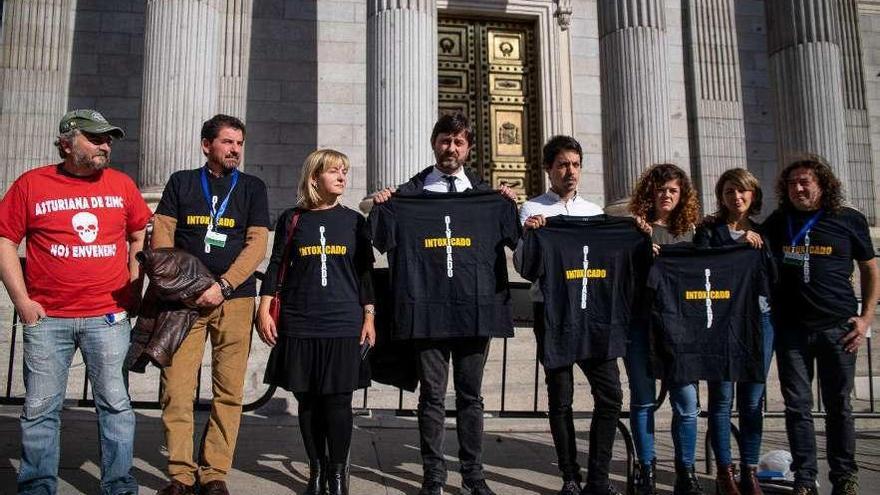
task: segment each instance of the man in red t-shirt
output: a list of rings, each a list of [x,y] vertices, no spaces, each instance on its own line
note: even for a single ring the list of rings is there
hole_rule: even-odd
[[[134,182],[124,173],[108,168],[112,140],[124,137],[123,130],[108,123],[101,114],[93,110],[75,110],[63,115],[56,144],[63,161],[28,171],[17,179],[0,202],[0,275],[23,324],[25,403],[21,417],[22,455],[18,478],[18,493],[56,493],[60,445],[60,412],[66,389],[68,373],[75,349],[81,349],[98,414],[101,449],[101,487],[104,494],[136,494],[139,488],[131,472],[135,423],[122,368],[130,340],[129,310],[139,297],[139,273],[134,254],[142,249],[145,226],[152,215]],[[26,237],[27,270],[24,274],[17,253],[18,245]]]

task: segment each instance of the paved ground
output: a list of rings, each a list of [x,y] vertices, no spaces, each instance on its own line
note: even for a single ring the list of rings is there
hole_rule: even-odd
[[[234,469],[228,480],[232,493],[268,495],[302,493],[307,474],[295,416],[296,404],[287,394],[277,393],[267,406],[244,417]],[[353,440],[351,494],[356,495],[393,494],[416,494],[421,472],[415,421],[384,412],[367,417],[357,417]],[[489,482],[499,494],[555,494],[560,484],[546,419],[487,418],[484,461]],[[518,328],[514,339],[494,341],[487,365],[483,389],[487,410],[527,411],[547,409],[543,373],[535,368],[534,336],[529,328]],[[98,494],[99,463],[96,427],[93,412],[75,408],[64,411],[60,494]],[[166,483],[163,472],[166,462],[161,422],[156,411],[139,410],[135,466],[142,494],[151,494]],[[0,495],[14,493],[19,453],[18,406],[0,406]],[[864,494],[880,492],[880,420],[858,420],[858,457]],[[21,371],[21,332],[2,331],[0,341],[0,397],[23,398]],[[880,400],[872,401],[875,387],[880,395],[880,378],[869,379],[871,375],[879,376],[866,352],[859,352],[854,408],[858,412],[880,410]],[[660,488],[671,493],[673,452],[669,434],[669,408],[666,404],[657,415],[657,447],[660,464]],[[261,379],[268,350],[257,340],[251,355],[246,384],[246,402],[254,401],[267,390]],[[131,394],[136,401],[156,401],[157,370],[150,367],[147,374],[131,376]],[[376,385],[369,392],[369,407],[385,410],[397,408],[400,395],[395,388]],[[780,420],[767,420],[763,451],[788,448]],[[84,367],[79,354],[72,364],[67,397],[74,400],[83,396]],[[624,489],[625,455],[622,441],[617,442],[613,478],[619,489]],[[774,366],[768,378],[768,404],[771,411],[783,410]],[[0,328],[10,328],[12,309],[5,291],[0,288]],[[203,369],[201,398],[210,398],[210,352],[206,353]],[[578,420],[580,463],[586,464],[587,421]],[[591,410],[592,401],[588,393],[577,393],[574,406],[577,411]],[[454,430],[449,429],[447,447],[452,472],[455,468],[456,440]],[[416,394],[404,393],[401,407],[415,408]],[[456,493],[461,479],[451,472],[448,493]],[[821,461],[822,494],[831,493],[825,478],[827,466]],[[582,374],[575,375],[578,390],[588,390]],[[705,450],[701,442],[697,457],[704,469]],[[712,494],[711,475],[704,475],[704,484]],[[529,305],[521,302],[517,307],[527,318]],[[880,339],[873,339],[872,352],[880,352]],[[454,395],[447,393],[447,407],[454,406]],[[705,383],[701,388],[701,400],[706,403]],[[820,435],[820,456],[824,453],[824,440]],[[207,418],[199,414],[199,429]],[[622,372],[625,389],[627,378]]]
[[[307,472],[295,417],[287,415],[267,416],[248,414],[244,417],[234,469],[229,478],[231,493],[268,495],[302,493]],[[352,452],[351,493],[357,495],[392,494],[415,494],[421,479],[417,435],[414,419],[378,414],[372,417],[357,417]],[[486,425],[485,444],[485,463],[489,482],[499,494],[554,494],[559,486],[552,442],[544,419],[513,419],[489,418]],[[92,412],[82,409],[65,410],[63,421],[62,444],[61,494],[98,494],[98,453],[95,424]],[[135,472],[142,487],[140,494],[152,494],[166,482],[163,473],[165,465],[164,442],[161,423],[155,411],[138,412]],[[0,494],[14,494],[14,481],[20,447],[16,406],[0,406]],[[880,486],[880,432],[872,422],[859,423],[859,460],[864,494],[877,493],[872,487]],[[668,431],[658,432],[661,489],[671,492],[672,474],[672,451]],[[785,438],[778,421],[770,420],[764,444],[764,451],[785,447]],[[615,482],[622,490],[624,485],[624,451],[619,440],[613,469]],[[577,420],[579,452],[587,452],[586,420]],[[448,433],[447,453],[456,453],[455,432],[450,429]],[[451,472],[449,484],[455,494],[461,479]],[[831,492],[824,480],[826,466],[822,461],[823,495]],[[704,476],[708,494],[713,492],[709,475]],[[706,458],[701,445],[697,454],[701,462]],[[455,457],[449,456],[451,468],[455,470]],[[205,415],[199,415],[199,425],[204,425]]]

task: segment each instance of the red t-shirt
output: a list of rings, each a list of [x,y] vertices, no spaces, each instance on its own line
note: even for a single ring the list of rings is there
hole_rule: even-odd
[[[143,229],[152,215],[134,182],[124,173],[107,168],[90,177],[76,177],[66,173],[57,165],[47,165],[27,172],[17,179],[0,202],[0,235],[18,244],[27,236],[25,279],[29,297],[42,305],[49,316],[66,317],[89,317],[124,311],[130,300],[127,234]]]

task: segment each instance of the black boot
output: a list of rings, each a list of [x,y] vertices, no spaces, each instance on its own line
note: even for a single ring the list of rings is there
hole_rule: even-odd
[[[339,464],[333,463],[328,464],[327,481],[328,488],[327,495],[348,495],[347,470],[347,466],[344,462]]]
[[[684,466],[676,463],[676,477],[673,494],[676,495],[703,495],[703,490],[696,476],[694,466]]]
[[[655,465],[655,461],[653,461],[649,464],[637,463],[635,467],[632,490],[630,490],[631,495],[656,495]]]
[[[309,464],[309,477],[306,490],[303,495],[326,495],[327,491],[326,467],[327,463],[326,458],[321,458],[319,459],[310,459]]]

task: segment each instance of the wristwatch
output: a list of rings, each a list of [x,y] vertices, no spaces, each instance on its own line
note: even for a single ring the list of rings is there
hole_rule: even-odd
[[[218,281],[221,289],[221,293],[224,299],[228,299],[232,296],[234,289],[229,282],[222,278],[221,277]]]
[[[376,313],[375,309],[373,308],[366,308],[365,306],[364,311],[364,313],[367,314],[375,315]]]

